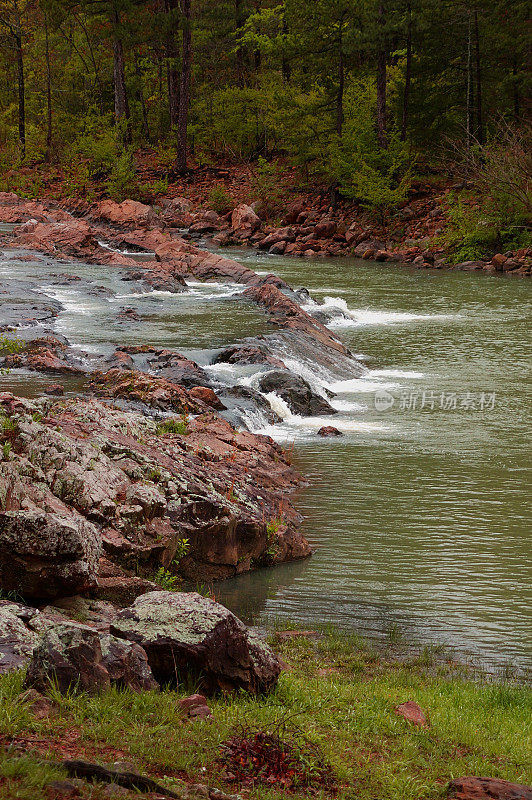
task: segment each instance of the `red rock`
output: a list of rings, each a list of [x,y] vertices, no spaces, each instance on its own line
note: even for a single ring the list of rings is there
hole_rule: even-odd
[[[336,221],[329,219],[324,219],[315,225],[315,234],[317,238],[331,238],[335,234],[337,227]]]
[[[232,212],[231,219],[231,227],[237,232],[247,228],[252,233],[260,227],[261,221],[259,217],[249,205],[241,204]]]
[[[338,429],[333,426],[323,426],[318,431],[318,435],[325,437],[330,437],[341,436],[342,434]]]
[[[362,259],[366,260],[370,260],[374,258],[376,252],[370,249],[366,249],[362,254]]]
[[[213,390],[207,387],[199,386],[190,388],[189,393],[190,395],[200,400],[208,406],[222,411],[225,407]]]
[[[413,701],[408,701],[402,704],[401,704],[394,709],[395,713],[412,723],[418,726],[425,728],[430,727],[430,724],[423,711],[418,704]]]
[[[532,788],[528,786],[512,783],[504,780],[493,778],[468,776],[456,779],[450,782],[448,790],[448,797],[454,800],[532,800]]]
[[[493,265],[496,270],[502,270],[504,264],[507,260],[507,257],[500,253],[494,255],[491,260],[491,264]]]
[[[54,384],[44,388],[44,393],[48,395],[54,395],[59,396],[64,394],[64,387],[59,384]]]
[[[159,224],[157,217],[151,206],[132,200],[126,200],[121,203],[117,203],[109,199],[99,202],[90,214],[91,218],[97,220],[102,220],[121,227],[146,227]]]
[[[375,260],[379,262],[381,262],[390,260],[390,254],[385,250],[378,250],[375,255]]]
[[[178,703],[180,709],[184,711],[189,718],[198,718],[203,719],[212,717],[212,712],[208,704],[207,698],[203,695],[199,694],[194,694],[190,696],[179,700]]]

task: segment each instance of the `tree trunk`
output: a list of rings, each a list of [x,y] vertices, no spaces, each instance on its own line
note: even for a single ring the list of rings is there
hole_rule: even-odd
[[[482,116],[482,91],[481,68],[478,12],[475,8],[474,15],[475,51],[476,94],[477,136],[478,142],[482,145],[484,141],[483,123]]]
[[[282,74],[283,80],[286,84],[290,84],[291,78],[291,67],[290,62],[286,55],[284,45],[283,43],[282,64]],[[284,36],[288,36],[288,25],[285,17],[283,14],[282,31]]]
[[[52,141],[53,134],[52,125],[52,108],[51,85],[51,70],[49,44],[48,18],[45,11],[44,18],[45,42],[46,81],[47,118],[46,145],[46,160],[49,161],[51,157]]]
[[[175,166],[177,171],[185,172],[187,168],[187,131],[190,97],[191,71],[193,52],[192,48],[191,11],[191,0],[181,0],[181,8],[183,16],[182,62],[178,117],[177,150]]]
[[[17,62],[18,101],[18,121],[19,141],[21,154],[21,158],[24,159],[26,154],[26,135],[25,112],[25,90],[24,67],[22,43],[22,37],[19,29],[14,34]]]
[[[468,20],[467,62],[467,74],[466,97],[466,126],[467,148],[470,149],[472,144],[472,131],[473,127],[472,123],[473,107],[473,86],[472,63],[472,45],[471,22],[471,16],[469,13]]]
[[[401,140],[405,142],[407,135],[410,91],[411,79],[412,51],[412,22],[411,5],[407,2],[407,37],[406,46],[407,44],[406,61],[405,84],[403,98],[401,136]]]
[[[114,86],[115,118],[117,123],[125,123],[124,137],[126,142],[130,143],[131,137],[129,126],[129,117],[130,117],[125,78],[125,72],[123,46],[122,41],[118,34],[118,26],[120,22],[118,11],[113,8],[113,70]]]
[[[238,44],[236,50],[237,74],[237,82],[240,87],[245,87],[245,61],[243,48]],[[242,6],[242,0],[234,0],[235,4],[235,26],[236,30],[240,29],[243,25],[245,21],[245,17]]]
[[[345,81],[345,73],[342,32],[343,18],[340,20],[339,35],[339,50],[338,73],[338,86],[336,106],[336,132],[339,138],[341,138],[344,118],[343,104]]]
[[[179,55],[176,35],[177,23],[176,17],[177,5],[176,0],[165,0],[165,13],[168,15],[166,45],[167,77],[168,99],[169,117],[171,130],[176,127],[178,123],[179,109]]]
[[[377,136],[380,147],[387,148],[386,123],[387,114],[386,103],[387,73],[385,35],[383,30],[385,23],[385,11],[384,0],[380,0],[378,10],[379,42],[378,46],[377,59]]]
[[[521,114],[520,105],[520,97],[518,81],[517,77],[518,73],[517,62],[515,54],[512,61],[513,90],[513,95],[514,117],[516,121],[519,121]]]
[[[135,56],[135,71],[138,83],[138,90],[137,95],[142,114],[142,122],[144,135],[148,143],[149,143],[151,139],[147,112],[142,83],[142,75],[137,56]]]

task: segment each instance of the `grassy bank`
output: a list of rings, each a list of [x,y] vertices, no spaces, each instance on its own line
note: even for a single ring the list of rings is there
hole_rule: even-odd
[[[22,675],[10,675],[0,679],[0,798],[31,800],[56,796],[45,788],[52,780],[61,778],[61,772],[47,765],[60,758],[80,758],[108,765],[123,761],[171,788],[179,786],[175,779],[206,783],[227,792],[258,799],[329,797],[363,800],[415,800],[443,797],[450,778],[470,774],[498,777],[520,783],[532,783],[531,746],[532,692],[526,686],[472,680],[465,671],[449,663],[433,663],[427,654],[407,661],[378,653],[357,639],[330,633],[310,637],[276,634],[272,642],[287,664],[276,691],[269,698],[253,699],[245,695],[211,701],[213,720],[184,721],[176,701],[195,687],[188,686],[177,692],[133,694],[114,690],[96,699],[85,696],[55,697],[51,715],[40,720],[21,699]],[[278,781],[269,785],[226,781],[230,766],[220,760],[222,744],[240,733],[251,739],[257,730],[270,732],[290,748],[308,785],[289,792]],[[425,729],[413,725],[394,713],[395,706],[408,700],[416,701],[430,718],[431,728]],[[86,798],[107,797],[102,786],[86,785],[80,796]],[[330,764],[331,772],[323,771],[323,764]]]

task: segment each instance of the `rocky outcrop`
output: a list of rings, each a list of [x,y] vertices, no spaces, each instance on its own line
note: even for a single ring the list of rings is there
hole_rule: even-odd
[[[33,616],[39,614],[36,610],[27,608],[18,604],[7,601],[0,601],[0,674],[2,674],[22,668],[28,663],[38,639],[38,634],[27,627],[25,623]],[[22,614],[25,609],[25,615]]]
[[[217,354],[213,360],[214,364],[222,363],[247,365],[252,364],[262,364],[281,369],[285,368],[284,363],[267,352],[263,346],[249,343],[230,346]]]
[[[231,227],[239,236],[244,237],[249,236],[255,232],[261,225],[261,220],[252,208],[245,204],[241,204],[233,210],[231,217]]]
[[[259,287],[250,287],[244,291],[243,296],[264,307],[268,313],[271,322],[279,327],[304,333],[311,337],[326,347],[346,355],[350,355],[348,350],[343,343],[318,321],[314,319],[296,302],[285,294],[277,286],[270,284],[266,284]]]
[[[37,401],[22,400],[8,394],[0,395],[0,411],[9,422],[10,460],[0,465],[0,579],[2,587],[35,599],[89,591],[99,598],[128,599],[145,591],[160,566],[194,580],[213,580],[238,574],[272,561],[267,532],[268,521],[278,517],[281,498],[298,485],[299,479],[280,447],[269,438],[238,431],[181,387],[189,412],[195,410],[197,417],[180,416],[166,425],[140,413],[120,410],[96,400],[43,398]],[[309,545],[299,531],[300,516],[283,500],[283,525],[279,531],[274,561],[304,557],[310,553]],[[188,539],[188,549],[175,561],[182,539]],[[131,373],[116,371],[117,386]]]
[[[262,391],[266,393],[274,392],[286,402],[292,413],[302,416],[318,416],[338,413],[325,399],[315,393],[307,382],[302,378],[287,371],[271,371],[262,377],[259,384]]]
[[[532,787],[513,783],[503,780],[495,778],[479,777],[468,776],[456,779],[450,782],[447,796],[452,800],[532,800]]]
[[[153,592],[139,597],[131,607],[120,612],[110,627],[112,635],[140,644],[146,652],[153,674],[161,684],[176,684],[186,677],[196,678],[205,690],[209,692],[242,689],[256,693],[268,692],[275,685],[281,670],[280,662],[271,649],[248,630],[242,622],[223,606],[196,593]]]

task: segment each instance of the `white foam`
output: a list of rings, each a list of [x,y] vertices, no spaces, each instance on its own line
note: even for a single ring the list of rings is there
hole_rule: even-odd
[[[351,433],[387,430],[387,426],[373,422],[368,422],[357,419],[328,416],[310,416],[304,417],[293,413],[285,401],[273,391],[265,396],[272,409],[282,420],[282,427],[274,426],[268,426],[268,434],[275,438],[286,438],[287,433],[286,426],[292,431],[291,435],[298,434],[316,434],[319,429],[332,424],[342,433]],[[281,430],[284,425],[285,431]]]
[[[421,372],[396,369],[381,369],[379,370],[371,370],[368,376],[375,377],[390,377],[394,378],[417,379],[425,378],[425,374]]]
[[[331,318],[327,323],[327,327],[334,328],[356,327],[370,325],[390,325],[433,320],[444,320],[456,318],[460,315],[452,314],[423,314],[407,312],[400,312],[377,309],[365,308],[352,309],[348,307],[346,300],[341,297],[325,295],[322,304],[318,304],[311,299],[301,307],[310,312],[317,309],[325,312],[329,309],[340,312],[338,316]]]
[[[329,384],[328,388],[332,391],[338,394],[368,393],[383,389],[397,388],[399,384],[393,382],[374,380],[365,377],[338,381]]]

